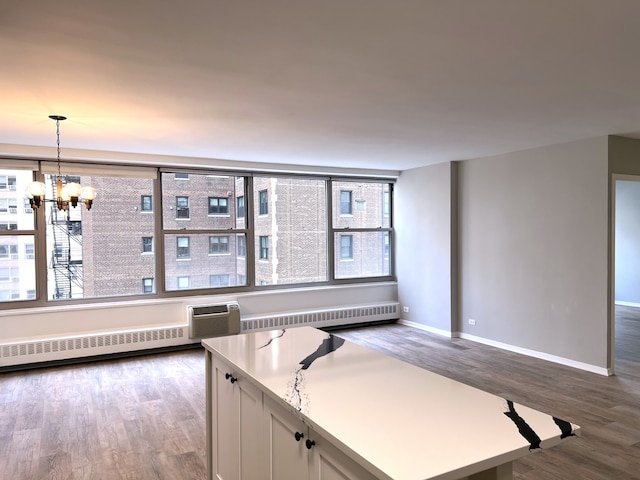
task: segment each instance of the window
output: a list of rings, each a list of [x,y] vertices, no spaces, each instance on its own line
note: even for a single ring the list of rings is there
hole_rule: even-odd
[[[353,259],[353,235],[340,235],[340,259]]]
[[[237,197],[237,207],[236,212],[237,214],[237,218],[244,218],[245,216],[245,198],[244,196],[241,196]]]
[[[24,200],[24,213],[33,213],[33,210],[30,204],[30,200],[26,198]]]
[[[238,235],[237,238],[237,256],[242,258],[246,257],[246,237],[243,235]]]
[[[9,213],[17,213],[17,199],[9,199]]]
[[[260,208],[260,192],[265,192],[262,196],[265,201],[268,192],[269,215],[258,215],[254,217],[254,236],[248,248],[253,248],[251,257],[255,259],[255,281],[265,280],[271,285],[292,285],[306,283],[323,282],[329,280],[328,257],[329,253],[328,210],[327,211],[329,181],[321,178],[276,176],[253,176],[253,210],[258,212]],[[277,275],[274,275],[273,266],[261,260],[271,260],[277,264]],[[261,242],[267,242],[267,249],[262,249]]]
[[[82,233],[82,222],[78,220],[70,220],[68,221],[67,222],[67,228],[70,234],[73,235],[81,235]]]
[[[177,278],[177,288],[180,289],[189,289],[191,284],[190,279],[190,277],[186,276],[180,276],[178,277]]]
[[[10,175],[9,176],[5,175],[0,175],[0,190],[16,190],[16,183],[17,179],[16,176]]]
[[[336,279],[380,277],[391,275],[391,217],[387,213],[393,184],[382,181],[349,181],[331,180],[333,200],[331,227],[334,239],[334,274]],[[351,205],[355,195],[356,215],[352,214]]]
[[[152,212],[153,210],[153,206],[152,195],[141,195],[141,212]]]
[[[352,191],[342,190],[340,193],[340,214],[345,215],[352,214]]]
[[[189,237],[177,237],[177,252],[176,259],[190,259],[190,241]]]
[[[229,286],[230,282],[230,276],[227,274],[217,274],[213,275],[210,275],[209,280],[209,285],[212,287],[220,287]]]
[[[268,213],[268,191],[266,190],[263,190],[259,191],[259,214],[262,215],[267,215]]]
[[[34,244],[25,244],[25,259],[34,259],[35,257],[35,253]]]
[[[52,259],[47,265],[47,292],[39,293],[38,298],[53,300],[111,297],[120,298],[124,296],[141,294],[141,278],[155,278],[155,258],[153,254],[141,255],[142,237],[153,237],[155,229],[155,218],[154,214],[134,215],[143,204],[142,193],[154,191],[154,179],[158,174],[153,168],[146,172],[137,167],[134,176],[127,177],[123,167],[118,167],[113,176],[108,175],[109,168],[104,167],[94,175],[82,175],[80,184],[92,185],[98,192],[98,197],[89,213],[84,207],[69,208],[68,212],[59,212],[50,208],[43,209],[46,219],[46,244],[43,250]],[[56,175],[45,174],[44,181],[48,192],[53,191]],[[115,215],[113,205],[123,206]]]
[[[237,284],[240,285],[246,285],[246,275],[240,274],[238,274],[237,279]]]
[[[10,245],[4,244],[0,244],[0,259],[9,259],[10,257],[9,255]]]
[[[176,219],[190,219],[189,206],[189,196],[176,196]]]
[[[267,260],[269,257],[269,237],[267,236],[261,236],[259,237],[260,247],[260,251],[259,258],[262,260]]]
[[[209,206],[208,211],[209,215],[225,215],[229,213],[228,204],[228,198],[222,197],[209,197]]]
[[[11,222],[0,222],[0,230],[17,230],[18,226],[17,223]]]
[[[231,211],[237,206],[237,197],[244,196],[249,180],[246,176],[216,175],[209,172],[203,174],[189,173],[189,182],[180,182],[173,180],[174,173],[164,172],[160,175],[162,198],[162,227],[164,251],[164,284],[166,291],[174,291],[179,289],[202,290],[211,289],[210,275],[229,275],[229,284],[224,286],[235,286],[238,274],[246,275],[248,266],[245,258],[239,260],[237,239],[246,237],[248,229],[243,222],[238,222],[236,213]],[[188,197],[193,213],[188,223],[177,219],[172,209],[174,197]],[[189,252],[187,257],[181,258],[176,253],[177,242],[180,237],[189,237]],[[178,286],[178,277],[189,277],[189,285]]]
[[[188,180],[189,178],[189,174],[187,173],[183,173],[179,172],[174,174],[174,178],[177,180]]]
[[[229,254],[229,236],[209,236],[209,254]]]
[[[11,278],[10,275],[10,269],[8,268],[0,268],[0,282],[9,282]]]
[[[154,291],[153,278],[144,278],[142,279],[143,287],[143,293],[145,294],[154,293]]]
[[[9,203],[8,199],[4,198],[2,199],[0,199],[0,213],[8,213]]]
[[[145,237],[142,237],[142,253],[152,253],[153,251],[153,237],[149,236]]]

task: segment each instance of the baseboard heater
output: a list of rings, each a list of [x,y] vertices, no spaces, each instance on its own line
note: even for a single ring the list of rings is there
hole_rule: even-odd
[[[229,303],[206,305],[188,306],[189,332],[189,338],[194,339],[205,338],[236,334],[241,331],[240,310],[238,302],[227,302]]]

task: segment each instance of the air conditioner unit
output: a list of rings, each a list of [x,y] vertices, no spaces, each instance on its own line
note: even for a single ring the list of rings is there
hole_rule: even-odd
[[[189,332],[189,338],[194,339],[221,336],[235,334],[239,333],[241,329],[240,318],[240,310],[237,302],[227,302],[229,303],[206,305],[188,306]]]

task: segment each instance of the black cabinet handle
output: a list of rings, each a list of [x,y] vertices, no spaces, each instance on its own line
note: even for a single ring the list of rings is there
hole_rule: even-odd
[[[306,448],[310,450],[316,443],[317,442],[307,439],[305,443],[306,444]]]
[[[295,432],[295,440],[299,442],[304,436],[304,434],[300,432]]]
[[[232,376],[232,374],[226,372],[225,377],[228,381],[229,379],[232,384],[236,382],[237,380],[237,378]]]

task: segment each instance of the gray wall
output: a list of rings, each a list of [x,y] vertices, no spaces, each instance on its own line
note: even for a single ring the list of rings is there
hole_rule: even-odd
[[[494,157],[461,162],[459,171],[460,237],[460,327],[463,332],[487,339],[600,367],[608,367],[609,277],[609,208],[608,144],[606,136],[576,142],[540,148]],[[469,317],[477,320],[475,327],[468,324]]]
[[[617,180],[616,184],[615,219],[615,301],[629,303],[640,304],[640,181],[631,181]]]
[[[398,280],[398,298],[401,305],[409,308],[409,312],[402,315],[403,320],[424,325],[445,332],[457,331],[457,290],[455,234],[456,222],[455,191],[457,163],[444,163],[437,165],[408,170],[401,173],[395,188],[394,214],[396,239],[396,272]]]

